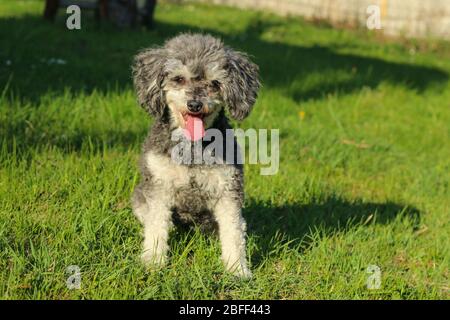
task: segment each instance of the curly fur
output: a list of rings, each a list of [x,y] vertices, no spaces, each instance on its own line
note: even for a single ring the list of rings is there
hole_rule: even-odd
[[[252,275],[247,266],[245,251],[245,235],[246,225],[241,213],[244,198],[243,189],[243,165],[225,162],[224,155],[212,155],[218,159],[214,164],[177,164],[172,161],[171,156],[175,146],[180,141],[172,141],[171,137],[177,134],[182,137],[183,124],[181,119],[188,99],[202,99],[205,104],[205,122],[207,126],[218,130],[225,136],[225,131],[231,128],[227,119],[225,109],[235,120],[242,120],[249,114],[256,100],[259,87],[258,67],[250,61],[246,55],[223,45],[221,41],[209,35],[191,34],[182,34],[167,41],[163,47],[145,49],[136,56],[133,67],[133,77],[139,103],[155,120],[143,147],[143,154],[140,161],[141,180],[134,192],[132,199],[133,211],[144,227],[144,244],[143,261],[150,265],[163,265],[167,259],[169,229],[174,222],[197,224],[204,229],[218,228],[222,248],[222,256],[226,269],[244,277]],[[175,82],[174,77],[179,79],[180,75],[187,79],[182,85]],[[210,142],[202,140],[200,149],[204,151]],[[187,140],[183,142],[194,152],[194,144]],[[232,146],[237,150],[237,143],[235,138]]]

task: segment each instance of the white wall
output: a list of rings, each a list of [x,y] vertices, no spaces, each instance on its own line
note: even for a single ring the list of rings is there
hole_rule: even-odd
[[[321,19],[326,20],[332,23],[341,23],[366,27],[366,23],[368,15],[366,11],[369,5],[378,5],[380,8],[382,29],[379,31],[392,36],[403,35],[409,37],[425,37],[429,36],[437,38],[441,38],[450,40],[450,0],[202,0],[205,2],[235,6],[243,8],[249,8],[269,10],[282,15],[297,15],[305,17],[307,19]]]

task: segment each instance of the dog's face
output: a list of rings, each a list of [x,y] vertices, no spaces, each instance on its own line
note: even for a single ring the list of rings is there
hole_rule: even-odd
[[[136,56],[133,68],[134,82],[140,104],[152,115],[156,117],[169,113],[173,127],[183,128],[193,133],[194,127],[201,126],[205,129],[211,126],[223,107],[227,107],[232,117],[238,120],[244,119],[250,112],[256,99],[259,87],[258,72],[258,67],[249,60],[246,55],[235,51],[223,45],[221,41],[208,35],[191,34],[183,34],[166,42],[165,47],[145,50]]]
[[[224,105],[221,80],[225,75],[223,69],[219,69],[216,64],[205,65],[201,67],[187,64],[183,64],[180,60],[174,59],[166,63],[165,81],[163,83],[162,89],[166,103],[169,109],[172,123],[175,127],[185,128],[189,130],[195,122],[202,124],[204,128],[210,127]]]

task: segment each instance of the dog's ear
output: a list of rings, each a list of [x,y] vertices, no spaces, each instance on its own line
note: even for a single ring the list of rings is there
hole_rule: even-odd
[[[224,98],[232,117],[237,120],[243,120],[250,112],[256,100],[258,91],[260,86],[259,77],[259,69],[257,65],[250,61],[246,54],[235,51],[230,48],[225,48],[227,63],[225,68],[228,73],[228,78],[223,85]]]
[[[138,99],[139,104],[150,114],[155,117],[159,117],[164,113],[165,103],[162,88],[162,84],[164,80],[164,76],[163,67],[167,56],[165,50],[160,48],[156,48],[154,49],[146,49],[135,56],[132,68],[133,78],[134,84]]]

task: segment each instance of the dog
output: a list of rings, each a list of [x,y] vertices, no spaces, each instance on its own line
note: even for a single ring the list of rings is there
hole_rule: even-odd
[[[227,130],[231,129],[227,114],[239,122],[248,116],[254,106],[260,86],[258,66],[252,62],[246,54],[225,46],[221,40],[207,34],[181,34],[169,40],[162,46],[142,50],[135,56],[132,68],[133,79],[138,101],[147,113],[155,119],[144,144],[140,164],[141,179],[132,196],[132,206],[134,214],[142,224],[144,236],[142,259],[147,266],[162,267],[167,262],[169,230],[175,224],[193,224],[205,229],[217,230],[220,238],[223,263],[227,271],[244,278],[251,277],[246,257],[246,223],[241,212],[244,200],[244,179],[242,161],[226,161],[222,152],[211,152],[214,161],[180,162],[174,160],[175,149],[181,144],[193,154],[194,146],[203,153],[212,142],[206,140],[206,133],[213,129],[225,136]],[[239,149],[234,135],[230,141],[234,149]]]

